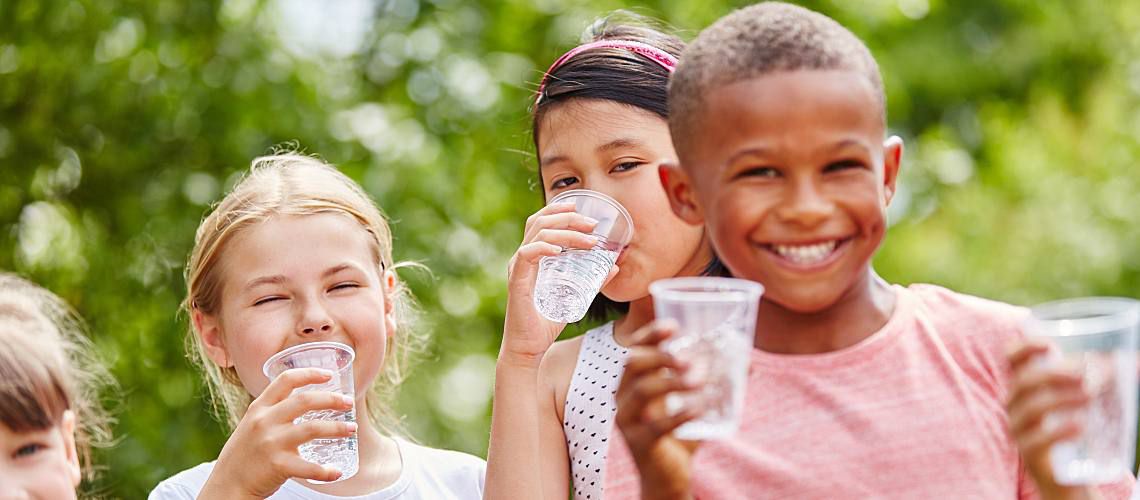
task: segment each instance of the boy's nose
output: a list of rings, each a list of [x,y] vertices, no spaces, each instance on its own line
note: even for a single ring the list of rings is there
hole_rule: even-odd
[[[834,208],[833,203],[827,199],[814,187],[799,187],[778,210],[778,214],[781,220],[807,227],[813,227],[826,221],[831,215]]]

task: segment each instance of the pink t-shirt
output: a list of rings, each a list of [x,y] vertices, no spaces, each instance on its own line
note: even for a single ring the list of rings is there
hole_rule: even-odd
[[[858,344],[839,351],[815,355],[778,355],[753,349],[742,427],[732,439],[705,442],[693,457],[693,493],[702,500],[752,498],[917,498],[994,499],[1037,498],[1009,432],[1004,408],[1009,376],[1004,354],[1010,343],[1021,336],[1019,324],[1025,309],[960,294],[930,284],[907,287],[894,286],[898,298],[893,315],[882,329]],[[606,463],[605,498],[639,498],[639,482],[636,468],[619,431],[615,432]],[[1123,477],[1121,483],[1101,491],[1108,498],[1129,498],[1132,480]]]

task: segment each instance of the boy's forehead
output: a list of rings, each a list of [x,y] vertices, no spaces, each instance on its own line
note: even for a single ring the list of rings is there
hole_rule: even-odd
[[[709,166],[707,160],[732,154],[728,150],[743,143],[779,149],[814,149],[826,146],[823,142],[855,140],[868,143],[873,147],[880,147],[885,129],[882,104],[872,83],[862,73],[846,70],[796,70],[775,72],[721,85],[709,90],[694,117],[698,125],[689,129],[693,132],[680,153],[684,164]]]

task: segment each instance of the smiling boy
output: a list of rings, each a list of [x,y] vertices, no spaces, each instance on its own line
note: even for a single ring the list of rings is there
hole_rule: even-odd
[[[691,492],[700,498],[1033,498],[1036,493],[1010,436],[1004,405],[1010,381],[1003,349],[1019,337],[1022,308],[965,295],[932,285],[893,286],[877,276],[870,264],[887,231],[886,209],[895,193],[904,144],[898,137],[886,138],[885,97],[878,66],[863,42],[827,16],[785,3],[762,3],[735,11],[704,31],[685,53],[670,85],[670,128],[681,166],[663,169],[662,178],[675,213],[691,224],[705,224],[714,248],[734,276],[764,283],[741,429],[731,440],[705,442],[692,457],[685,456],[666,431],[647,441],[642,423],[660,418],[657,401],[674,388],[641,382],[660,375],[667,362],[648,345],[632,352],[619,393],[618,422],[630,446],[611,446],[611,455],[631,452],[643,475],[657,479],[692,477]],[[635,472],[611,469],[604,490],[620,499],[638,495],[638,481]],[[1102,490],[1109,498],[1128,498],[1129,483],[1122,479],[1119,487]]]

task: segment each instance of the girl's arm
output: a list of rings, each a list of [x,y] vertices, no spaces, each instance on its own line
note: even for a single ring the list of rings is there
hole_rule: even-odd
[[[565,437],[557,409],[557,402],[554,391],[555,379],[565,377],[564,362],[553,359],[565,357],[555,353],[556,348],[547,354],[539,367],[512,365],[501,360],[497,368],[486,486],[484,499],[510,498],[561,499],[567,498],[569,490],[569,460]]]
[[[491,432],[484,499],[519,499],[567,498],[569,472],[564,439],[552,399],[552,390],[541,390],[540,370],[549,349],[565,325],[549,321],[539,315],[533,305],[533,291],[541,257],[557,255],[564,248],[591,249],[596,242],[588,233],[597,222],[575,213],[573,203],[548,205],[528,218],[522,244],[512,259],[508,271],[508,300],[503,340],[496,369]]]

